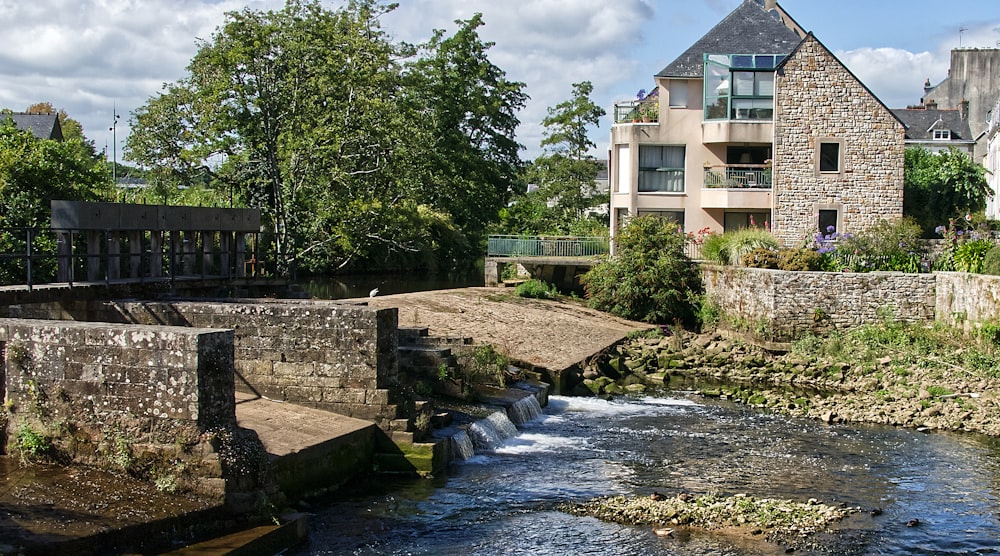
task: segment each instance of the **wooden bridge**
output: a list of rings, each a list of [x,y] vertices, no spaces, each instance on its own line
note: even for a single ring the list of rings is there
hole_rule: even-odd
[[[51,227],[46,229],[3,229],[6,253],[0,253],[6,286],[0,286],[0,306],[81,299],[136,297],[171,295],[249,295],[287,287],[287,280],[271,277],[259,251],[260,210],[59,201],[52,201]]]

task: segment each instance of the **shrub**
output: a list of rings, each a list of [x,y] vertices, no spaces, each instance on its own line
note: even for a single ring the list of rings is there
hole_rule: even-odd
[[[42,433],[36,431],[25,423],[21,423],[16,430],[14,434],[14,446],[23,461],[33,461],[39,458],[43,458],[47,457],[52,447],[50,440],[47,436]]]
[[[806,248],[786,248],[778,251],[778,257],[777,268],[781,270],[792,271],[809,271],[822,270],[824,266],[823,256],[816,251]]]
[[[740,265],[745,255],[759,248],[776,250],[780,247],[777,240],[769,231],[759,228],[746,228],[724,234],[725,242],[722,252],[725,264]]]
[[[684,253],[685,238],[675,223],[653,216],[632,218],[616,237],[616,256],[605,260],[594,267],[582,279],[591,307],[625,318],[654,323],[668,324],[679,321],[685,324],[694,324],[697,303],[702,286],[700,273],[697,267]]]
[[[778,252],[773,249],[759,247],[748,253],[743,256],[740,262],[743,266],[753,268],[778,269]]]
[[[921,229],[910,217],[892,221],[883,220],[866,230],[852,236],[845,234],[828,255],[841,269],[857,272],[888,271],[919,272],[926,269],[923,263],[924,245],[921,239]]]
[[[1000,275],[1000,245],[993,245],[984,257],[982,265],[982,273],[992,275]]]
[[[958,245],[953,252],[954,270],[961,272],[980,273],[984,266],[984,261],[987,254],[993,248],[993,244],[987,240],[979,239],[964,242]]]
[[[704,239],[702,246],[702,257],[708,261],[721,264],[725,264],[722,258],[721,252],[726,242],[724,234],[708,234]]]
[[[543,281],[535,279],[530,279],[520,284],[514,289],[517,296],[526,298],[549,299],[553,298],[558,293],[556,287]]]

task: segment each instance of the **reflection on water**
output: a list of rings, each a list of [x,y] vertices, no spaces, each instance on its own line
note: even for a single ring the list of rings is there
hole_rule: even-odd
[[[972,435],[931,434],[881,427],[828,426],[820,423],[755,412],[723,402],[704,403],[680,397],[612,401],[554,396],[544,416],[523,428],[522,433],[495,450],[454,466],[448,478],[399,484],[381,493],[360,495],[322,509],[311,521],[310,542],[299,554],[401,554],[449,555],[488,554],[782,554],[785,548],[699,532],[675,539],[657,537],[647,528],[626,527],[568,515],[555,510],[559,503],[606,495],[693,492],[747,493],[760,496],[822,501],[884,510],[877,518],[864,512],[844,523],[822,554],[1000,554],[997,480],[1000,475],[1000,451],[996,440]],[[906,527],[910,519],[920,519],[919,527]]]
[[[325,277],[313,277],[300,281],[304,290],[317,299],[343,299],[367,297],[374,289],[378,288],[378,295],[384,295],[457,288],[484,286],[484,273],[481,263],[478,268],[466,272],[447,274],[410,273],[406,274],[356,274]]]

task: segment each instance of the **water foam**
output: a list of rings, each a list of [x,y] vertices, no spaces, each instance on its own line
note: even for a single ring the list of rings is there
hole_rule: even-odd
[[[533,395],[529,395],[522,398],[513,403],[506,411],[511,421],[517,426],[523,426],[528,423],[537,419],[542,415],[542,409],[537,399]]]
[[[504,412],[494,412],[484,419],[479,420],[471,424],[467,430],[476,451],[492,451],[499,447],[508,439],[518,434],[517,428]]]

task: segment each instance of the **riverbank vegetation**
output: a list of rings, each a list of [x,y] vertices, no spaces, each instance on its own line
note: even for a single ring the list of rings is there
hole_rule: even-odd
[[[796,341],[789,352],[772,352],[737,339],[726,338],[716,333],[693,334],[674,329],[668,337],[654,332],[630,340],[595,361],[583,371],[583,382],[576,388],[576,393],[604,395],[644,391],[648,388],[670,386],[689,389],[709,398],[723,398],[768,410],[833,422],[873,423],[914,428],[974,432],[998,436],[1000,431],[1000,331],[1000,324],[985,325],[970,333],[940,324],[931,325],[899,322],[888,316],[881,322],[846,331],[835,331],[824,337],[809,336]]]

